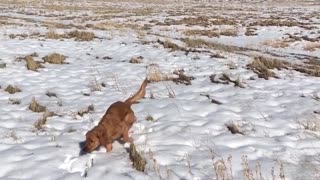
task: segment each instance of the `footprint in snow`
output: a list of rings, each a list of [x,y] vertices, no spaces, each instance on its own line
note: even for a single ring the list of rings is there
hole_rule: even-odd
[[[69,173],[80,172],[82,177],[86,177],[87,173],[89,168],[93,166],[93,159],[95,155],[96,154],[91,154],[89,155],[85,155],[77,157],[73,157],[72,155],[66,155],[66,160],[65,158],[64,163],[58,168],[68,171]]]

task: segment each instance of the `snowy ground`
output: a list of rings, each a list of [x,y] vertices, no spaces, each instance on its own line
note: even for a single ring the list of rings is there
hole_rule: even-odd
[[[182,1],[144,1],[122,2],[93,0],[79,1],[10,1],[0,0],[0,179],[96,179],[236,179],[319,179],[320,136],[320,5],[318,1],[298,2],[294,1],[278,2],[249,2]],[[183,69],[185,75],[194,77],[190,85],[177,84],[172,81],[153,82],[148,85],[146,98],[133,106],[138,120],[131,129],[135,146],[148,163],[144,173],[133,169],[128,152],[129,145],[115,142],[113,151],[107,154],[103,147],[90,154],[79,155],[85,133],[97,124],[109,105],[118,100],[124,100],[135,92],[145,77],[150,76],[152,68],[172,76],[174,71]],[[247,67],[257,55],[311,68],[316,73],[298,72],[293,65],[280,69],[270,69],[276,75],[266,80]],[[32,98],[55,114],[39,126],[43,113],[32,112],[29,108]],[[76,29],[94,33],[94,40],[84,41],[60,36]],[[42,57],[52,53],[58,53],[67,57],[65,65],[44,63]],[[35,52],[38,56],[34,58],[45,67],[34,71],[27,69],[24,57]],[[223,73],[240,83],[242,87],[217,79],[215,84],[210,79],[214,73],[218,79]],[[18,87],[22,91],[11,94],[4,90],[9,85]],[[142,56],[141,63],[129,63],[130,59]],[[91,112],[80,115],[90,104],[95,108]]]

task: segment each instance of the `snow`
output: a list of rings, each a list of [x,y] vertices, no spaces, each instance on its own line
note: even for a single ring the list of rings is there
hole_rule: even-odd
[[[319,100],[313,97],[319,95],[320,87],[319,77],[307,76],[291,69],[273,70],[279,78],[261,79],[253,72],[245,67],[253,59],[249,54],[211,50],[222,54],[225,59],[211,58],[208,53],[173,51],[164,48],[157,43],[142,44],[135,30],[91,30],[98,38],[88,42],[71,39],[56,40],[43,37],[21,39],[17,38],[11,39],[7,35],[37,32],[44,35],[49,29],[33,25],[47,19],[59,22],[59,18],[16,13],[19,9],[8,9],[0,14],[0,21],[2,16],[34,19],[34,23],[14,20],[25,25],[20,27],[0,25],[0,63],[6,63],[6,68],[0,68],[0,168],[0,179],[60,179],[117,179],[121,180],[130,179],[218,179],[215,169],[222,158],[226,165],[225,173],[230,174],[229,168],[232,168],[232,179],[243,179],[243,158],[247,157],[249,165],[254,174],[257,164],[261,164],[261,171],[264,179],[272,179],[271,171],[274,167],[274,174],[278,179],[283,163],[286,179],[304,179],[311,177],[316,179],[320,175],[312,169],[318,169],[319,147],[319,130],[306,129],[305,124],[314,122],[318,123],[320,116],[313,111],[319,111]],[[137,149],[148,161],[145,172],[139,172],[132,167],[128,152],[129,144],[114,141],[112,152],[106,153],[103,147],[89,154],[80,154],[82,144],[85,139],[85,133],[96,125],[107,109],[113,102],[126,99],[136,91],[148,72],[146,66],[157,63],[162,72],[169,73],[179,69],[184,69],[186,74],[195,77],[191,85],[176,84],[171,81],[163,82],[155,82],[148,84],[146,98],[132,106],[138,119],[130,131]],[[222,36],[218,38],[200,37],[207,40],[230,45],[254,48],[259,53],[275,52],[282,55],[292,62],[300,60],[290,55],[294,53],[320,58],[320,49],[310,52],[295,44],[288,47],[279,49],[262,46],[261,43],[268,39],[280,38],[287,33],[299,32],[301,27],[261,27],[257,30],[258,36],[250,37],[242,35],[235,37]],[[42,57],[55,52],[65,55],[67,64],[52,64],[44,63],[44,67],[35,72],[26,69],[25,61],[16,59],[33,53],[37,53],[36,61],[42,61]],[[153,27],[150,34],[145,36],[145,40],[173,38],[172,42],[183,45],[178,38],[185,36],[178,32],[189,27],[178,25],[164,30],[157,26]],[[33,97],[42,105],[57,115],[49,117],[42,130],[36,130],[34,123],[41,118],[43,114],[30,111],[28,107]],[[231,84],[217,84],[210,82],[210,75],[228,73],[233,80],[239,78],[245,87],[241,89]],[[240,127],[241,134],[232,134],[226,126],[231,124],[235,124]],[[9,85],[17,86],[23,91],[11,94],[3,90]],[[167,13],[162,11],[159,16],[146,16],[145,21],[155,19],[163,21]],[[77,112],[93,104],[95,111],[79,116]],[[139,64],[130,64],[129,59],[143,55],[143,62]],[[124,22],[145,16],[133,16],[116,19]],[[297,9],[298,13],[304,10],[317,11],[306,5],[303,9]],[[134,8],[145,7],[139,3],[128,3]],[[21,104],[11,104],[8,99],[19,99]],[[46,92],[56,93],[56,97],[47,97]],[[231,61],[236,65],[235,69],[228,68]],[[175,97],[169,97],[169,87],[174,93]],[[210,103],[211,99],[219,101],[221,105]],[[58,29],[59,34],[72,29]],[[94,91],[92,86],[99,86],[100,90]],[[152,121],[145,120],[148,115],[152,116]],[[69,15],[84,14],[80,11]],[[95,14],[88,10],[88,16]],[[113,5],[115,4],[99,2],[103,4]],[[162,5],[168,9],[171,5]],[[66,19],[65,23],[74,22]],[[284,7],[283,11],[290,11]],[[306,35],[312,31],[305,31]],[[227,14],[233,16],[231,11]]]

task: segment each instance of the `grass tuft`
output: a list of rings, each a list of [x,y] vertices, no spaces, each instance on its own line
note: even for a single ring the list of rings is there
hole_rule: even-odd
[[[8,85],[5,89],[4,91],[9,92],[7,93],[13,94],[19,92],[21,92],[21,89],[20,88],[16,86]]]
[[[29,109],[34,112],[44,112],[46,111],[46,107],[41,105],[36,101],[34,97],[33,96],[31,103],[29,105]]]
[[[135,145],[132,142],[130,145],[129,155],[130,159],[133,163],[133,167],[137,170],[143,172],[144,172],[146,164],[147,164],[146,160],[142,157],[136,149]]]
[[[66,58],[66,56],[56,53],[51,53],[53,54],[50,54],[44,57],[43,58],[44,61],[49,63],[52,64],[62,64],[66,63],[64,62]]]
[[[44,68],[44,66],[39,63],[35,61],[31,55],[27,56],[23,59],[27,62],[25,63],[27,63],[26,66],[28,70],[36,71],[40,68]]]

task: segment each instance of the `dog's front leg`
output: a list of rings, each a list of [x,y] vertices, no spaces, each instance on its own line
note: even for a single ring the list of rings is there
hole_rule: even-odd
[[[107,150],[107,152],[113,151],[112,150],[112,143],[107,143],[109,144],[105,144],[107,145],[105,146]]]
[[[129,128],[127,127],[125,127],[123,131],[123,141],[127,142],[132,143],[134,139],[131,137],[129,137]]]

